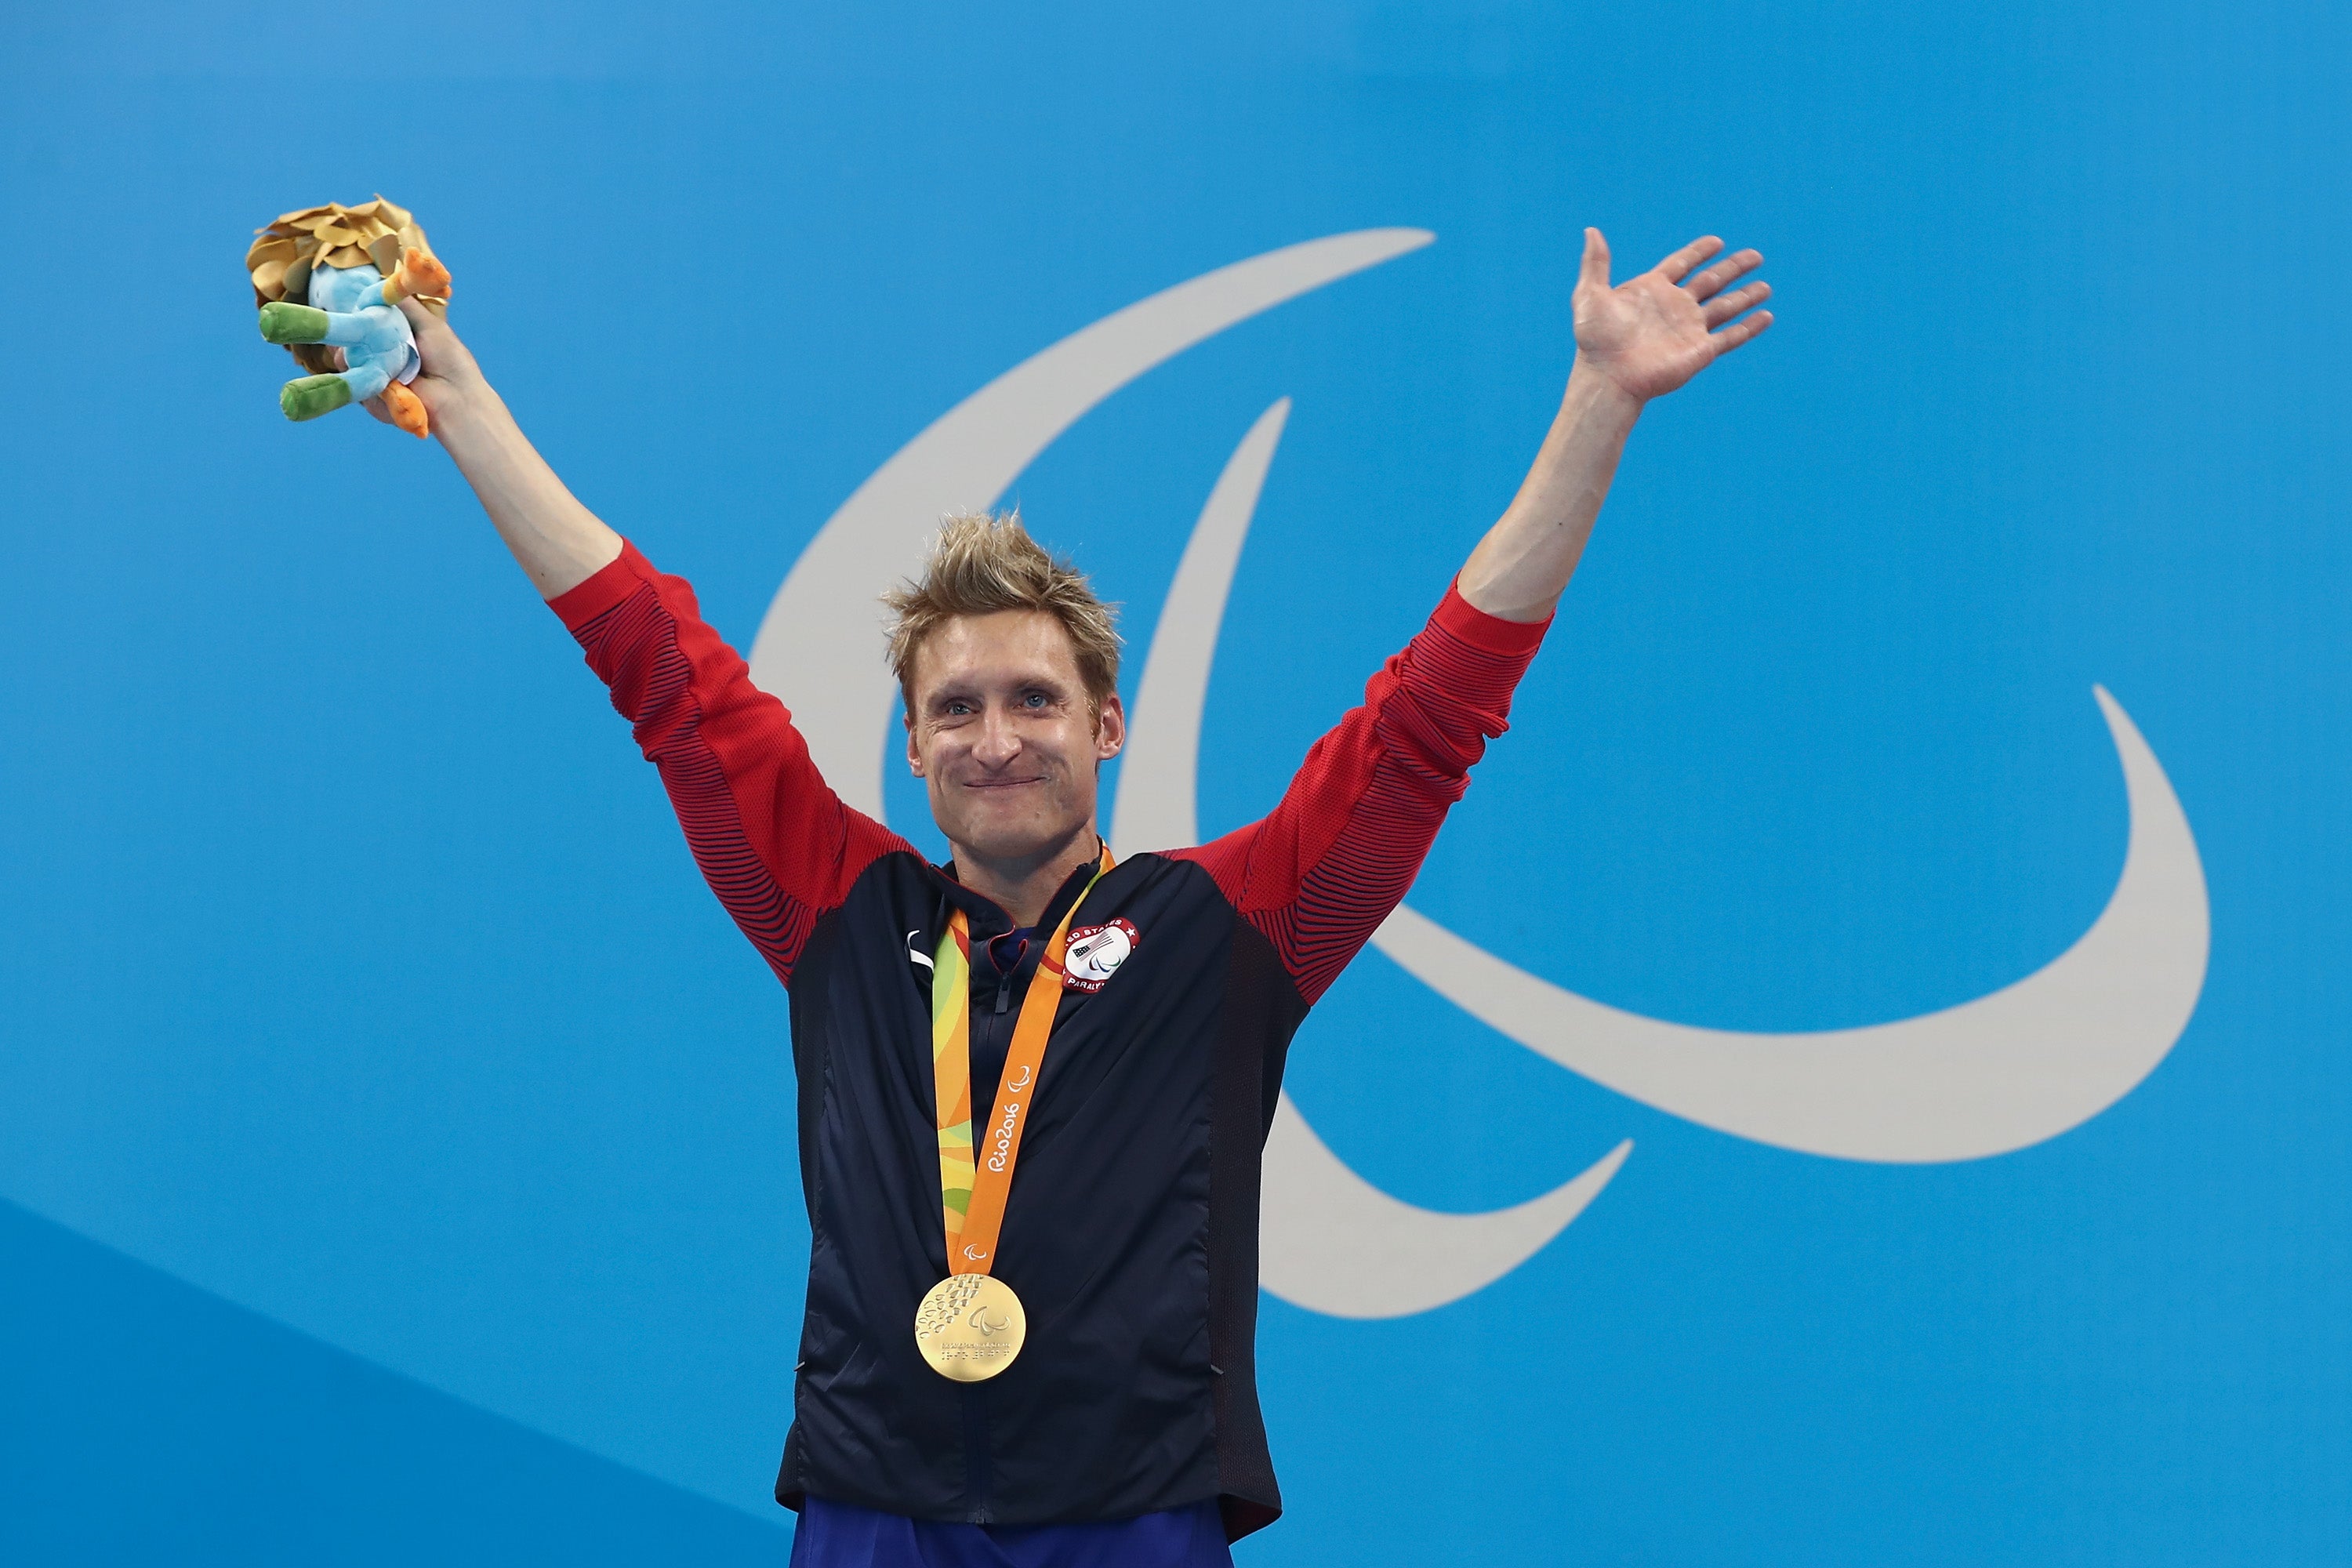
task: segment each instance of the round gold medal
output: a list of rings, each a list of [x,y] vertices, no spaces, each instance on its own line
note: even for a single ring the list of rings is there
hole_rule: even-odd
[[[1019,1353],[1025,1339],[1025,1314],[1015,1292],[991,1275],[972,1273],[950,1276],[927,1292],[918,1309],[914,1330],[918,1349],[933,1369],[957,1382],[979,1382],[992,1377],[1004,1370]]]

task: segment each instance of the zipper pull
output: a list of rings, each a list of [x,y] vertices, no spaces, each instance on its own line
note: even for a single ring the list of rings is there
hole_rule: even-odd
[[[1005,975],[1000,981],[995,998],[993,1011],[996,1015],[1003,1015],[1008,1009],[1008,1005],[1011,982],[1011,975]]]

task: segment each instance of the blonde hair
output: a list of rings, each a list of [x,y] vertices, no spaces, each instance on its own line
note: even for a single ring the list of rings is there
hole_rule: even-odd
[[[1097,596],[1085,576],[1067,562],[1052,556],[1026,532],[1016,508],[1004,514],[955,513],[945,516],[920,577],[884,594],[883,602],[892,613],[887,656],[910,715],[916,703],[912,682],[916,655],[925,639],[948,618],[1018,610],[1042,611],[1056,618],[1070,638],[1079,675],[1095,712],[1116,689],[1122,643],[1115,628],[1116,607]]]

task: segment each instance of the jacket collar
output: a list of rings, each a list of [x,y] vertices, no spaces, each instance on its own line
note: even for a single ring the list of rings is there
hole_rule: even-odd
[[[952,862],[929,868],[933,882],[949,905],[965,911],[974,941],[984,941],[1015,928],[1010,912],[993,900],[967,887],[957,878]],[[1096,859],[1080,863],[1058,888],[1037,924],[1049,932],[1086,890],[1095,873],[1103,845],[1097,836]]]

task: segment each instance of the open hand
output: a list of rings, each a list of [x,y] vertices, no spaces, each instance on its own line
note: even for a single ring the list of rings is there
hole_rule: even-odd
[[[1636,399],[1646,400],[1679,388],[1713,361],[1760,335],[1774,320],[1769,310],[1733,320],[1770,295],[1770,287],[1759,281],[1729,287],[1761,265],[1762,256],[1754,249],[1740,250],[1692,275],[1693,270],[1722,250],[1724,241],[1712,236],[1699,238],[1674,252],[1652,269],[1613,288],[1609,284],[1611,252],[1599,229],[1588,227],[1580,279],[1573,296],[1573,319],[1579,357]]]

